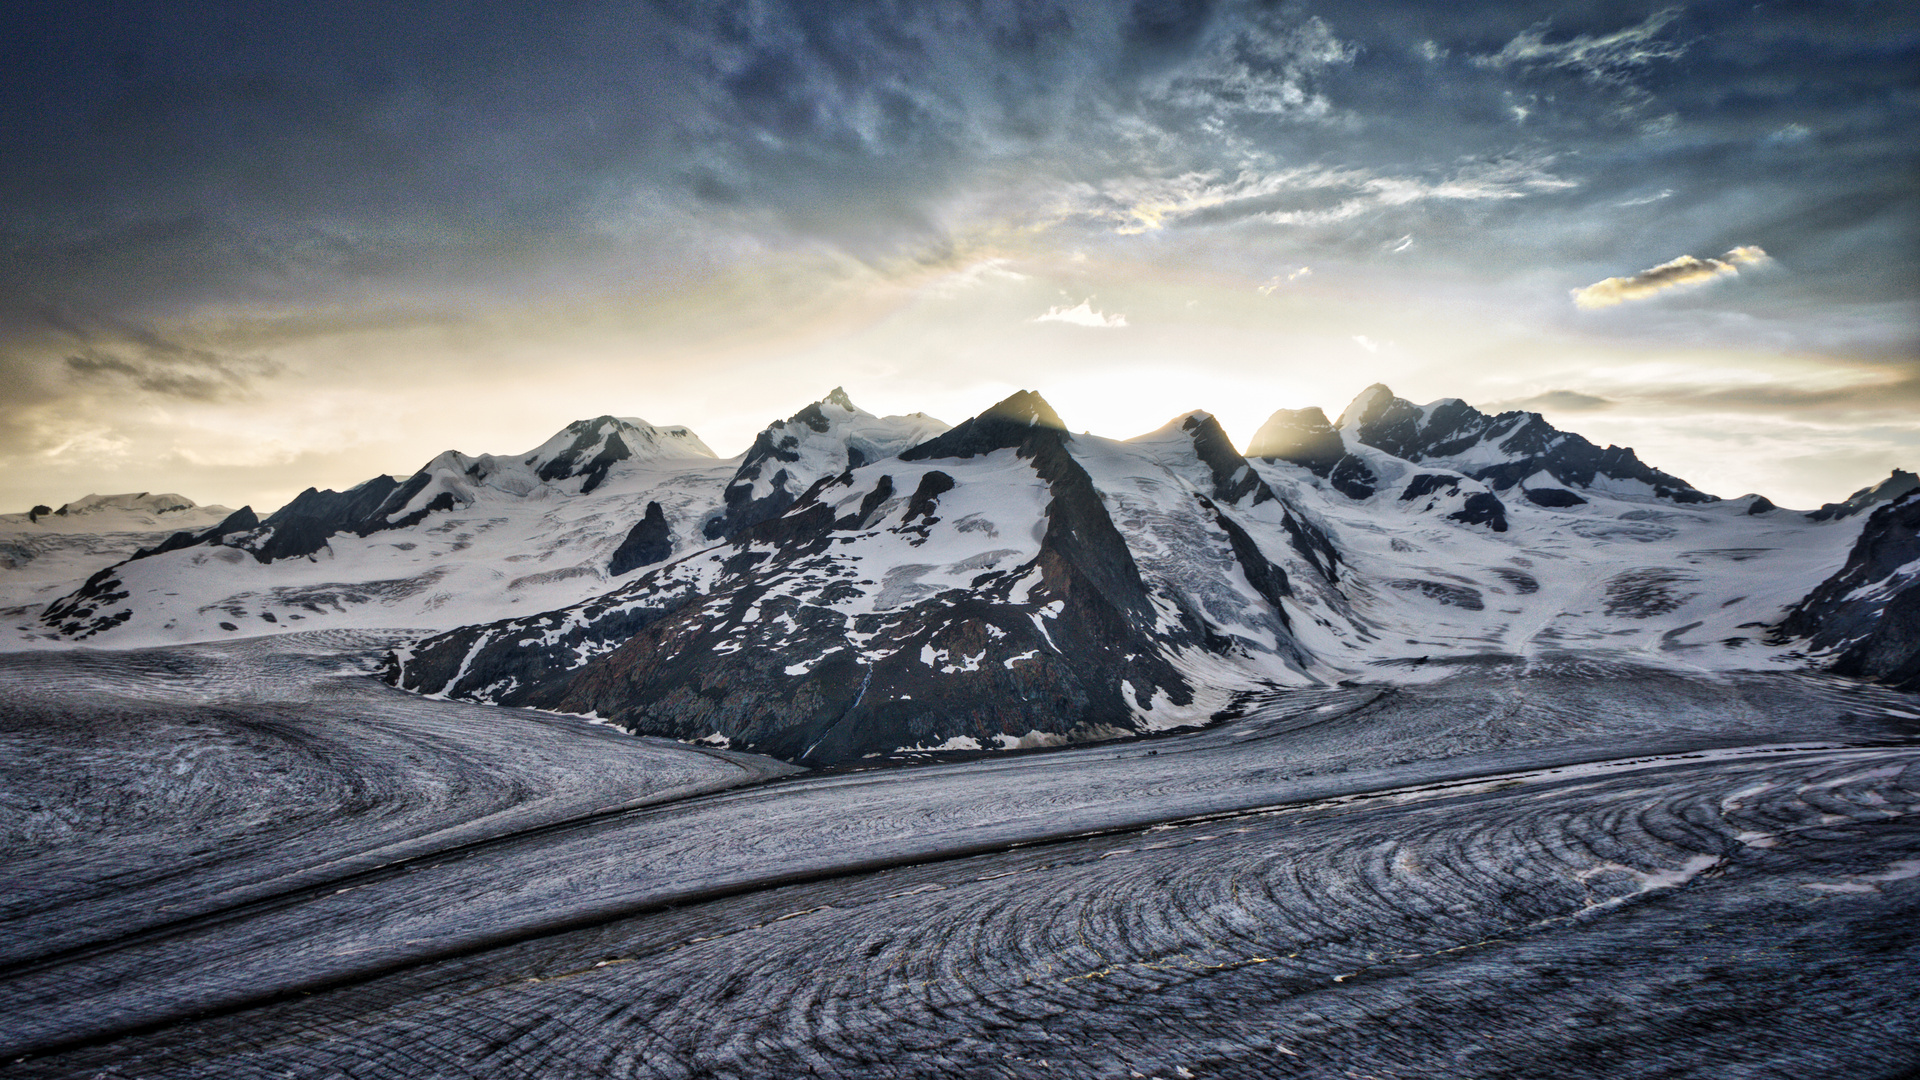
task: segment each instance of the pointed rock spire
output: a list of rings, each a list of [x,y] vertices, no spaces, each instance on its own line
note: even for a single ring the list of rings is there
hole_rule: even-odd
[[[1343,440],[1319,407],[1309,407],[1304,409],[1276,411],[1256,433],[1248,447],[1247,457],[1287,460],[1324,475],[1346,452]]]
[[[967,458],[1011,447],[1022,447],[1022,456],[1031,456],[1032,439],[1048,438],[1056,442],[1070,438],[1060,417],[1037,392],[1022,390],[939,436],[901,453],[902,460],[918,460],[934,458]]]

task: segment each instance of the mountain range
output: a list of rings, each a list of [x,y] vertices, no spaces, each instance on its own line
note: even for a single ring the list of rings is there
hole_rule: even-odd
[[[1193,411],[1130,441],[1073,434],[1039,395],[1023,391],[952,428],[924,415],[874,417],[838,390],[765,429],[743,456],[720,460],[689,430],[609,415],[574,423],[524,455],[440,454],[408,477],[379,476],[345,492],[310,489],[269,515],[197,509],[200,518],[91,573],[45,605],[20,603],[5,613],[22,647],[145,645],[324,628],[390,627],[403,639],[386,661],[386,679],[413,692],[585,714],[631,730],[822,764],[914,752],[991,750],[1115,738],[1209,722],[1289,689],[1344,682],[1410,682],[1477,667],[1493,677],[1518,665],[1651,665],[1695,672],[1814,667],[1920,689],[1920,485],[1909,472],[1807,514],[1779,508],[1760,496],[1718,499],[1616,447],[1600,447],[1529,412],[1486,413],[1453,398],[1418,406],[1373,385],[1332,422],[1318,409],[1277,411],[1241,453],[1210,414]],[[0,551],[20,550],[46,517],[9,515]]]

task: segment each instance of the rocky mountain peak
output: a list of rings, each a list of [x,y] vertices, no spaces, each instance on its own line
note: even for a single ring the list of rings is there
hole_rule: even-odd
[[[1037,439],[1057,443],[1071,439],[1062,420],[1049,404],[1037,392],[1022,390],[939,436],[901,453],[902,460],[920,460],[934,458],[968,458],[1007,448],[1019,448],[1023,457],[1033,457]]]
[[[1318,406],[1295,410],[1282,409],[1275,412],[1255,434],[1248,447],[1247,457],[1285,460],[1306,467],[1324,476],[1345,455],[1346,449],[1340,435]]]
[[[857,407],[843,388],[835,387],[829,394],[786,419],[773,422],[757,436],[725,490],[722,507],[702,528],[707,539],[734,538],[755,525],[782,515],[817,481],[894,455],[946,430],[946,424],[925,415],[877,417]]]
[[[1597,446],[1579,435],[1557,430],[1538,413],[1518,410],[1489,415],[1457,398],[1440,399],[1422,406],[1398,397],[1382,384],[1373,384],[1356,397],[1335,426],[1350,440],[1414,463],[1425,462],[1451,468],[1502,492],[1518,486],[1530,494],[1536,487],[1558,492],[1569,486],[1585,488],[1603,487],[1618,494],[1648,495],[1684,504],[1717,501],[1683,480],[1643,464],[1630,448]]]
[[[1825,504],[1807,515],[1813,520],[1820,521],[1846,517],[1880,504],[1897,500],[1920,489],[1920,477],[1913,473],[1895,468],[1887,479],[1856,491],[1842,502]]]
[[[1404,405],[1409,404],[1398,397],[1384,384],[1375,383],[1362,390],[1342,413],[1335,425],[1343,430],[1358,425],[1376,423],[1397,404]]]

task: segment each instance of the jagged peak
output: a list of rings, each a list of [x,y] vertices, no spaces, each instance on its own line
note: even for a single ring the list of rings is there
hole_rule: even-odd
[[[1886,480],[1857,490],[1841,502],[1826,504],[1807,515],[1815,521],[1846,517],[1878,504],[1899,499],[1920,489],[1920,476],[1895,467]]]
[[[981,417],[991,416],[1017,420],[1027,425],[1066,430],[1066,425],[1050,405],[1037,391],[1021,390],[1001,401],[982,413]]]
[[[830,404],[851,412],[863,412],[852,401],[843,387],[837,386],[820,400],[818,404]]]
[[[1334,426],[1344,429],[1373,421],[1400,399],[1384,383],[1374,383],[1361,391],[1341,414]]]
[[[1254,435],[1247,448],[1246,457],[1286,461],[1306,467],[1324,477],[1347,453],[1343,438],[1319,407],[1310,406],[1305,408],[1276,410]]]
[[[1037,392],[1021,390],[944,433],[900,453],[902,460],[954,457],[964,458],[1027,445],[1029,439],[1038,433],[1051,433],[1057,439],[1071,439],[1063,422],[1052,408]]]

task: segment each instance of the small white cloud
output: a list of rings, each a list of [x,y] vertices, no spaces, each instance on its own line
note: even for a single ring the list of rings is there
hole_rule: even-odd
[[[1733,249],[1718,258],[1702,259],[1686,255],[1629,276],[1608,278],[1589,286],[1570,291],[1576,306],[1585,309],[1611,307],[1624,302],[1646,299],[1672,289],[1695,287],[1717,280],[1738,275],[1742,266],[1762,265],[1772,261],[1759,246],[1745,245]]]
[[[1270,295],[1274,292],[1283,284],[1293,282],[1304,277],[1311,276],[1312,272],[1310,267],[1302,266],[1284,275],[1276,275],[1257,287],[1257,291],[1262,295]]]
[[[1393,241],[1389,242],[1389,250],[1394,253],[1404,252],[1413,246],[1414,240],[1412,234],[1407,234]]]
[[[1354,335],[1351,339],[1370,353],[1378,353],[1381,347],[1379,343],[1374,341],[1366,335]]]
[[[1777,145],[1787,145],[1803,142],[1810,138],[1812,134],[1811,129],[1799,123],[1792,123],[1769,134],[1765,140],[1768,144]]]
[[[1092,309],[1090,298],[1073,307],[1056,306],[1029,321],[1038,322],[1058,322],[1092,328],[1120,328],[1128,325],[1126,317],[1118,313],[1108,314]]]
[[[1672,196],[1673,192],[1671,189],[1663,189],[1656,193],[1625,200],[1614,204],[1619,207],[1627,207],[1645,205],[1666,199]]]

